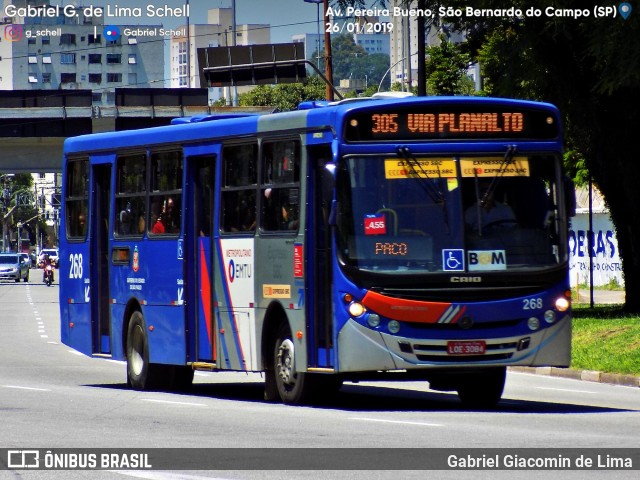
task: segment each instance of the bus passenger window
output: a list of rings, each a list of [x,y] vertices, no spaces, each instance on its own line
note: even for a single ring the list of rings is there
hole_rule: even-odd
[[[68,163],[66,174],[66,194],[65,203],[66,209],[65,214],[67,238],[86,239],[87,229],[88,197],[88,158],[80,161],[75,160]]]
[[[263,177],[261,192],[261,226],[263,231],[268,232],[284,231],[293,232],[298,230],[299,226],[300,207],[299,203],[300,163],[300,142],[296,140],[275,141],[264,142],[262,149]]]
[[[296,231],[299,226],[299,189],[295,188],[287,189],[280,189],[268,188],[263,190],[262,207],[262,225],[264,231]]]
[[[181,151],[162,151],[151,153],[151,181],[150,202],[151,206],[149,223],[147,227],[151,235],[175,235],[180,233],[181,225],[182,195],[183,159]]]
[[[220,230],[224,233],[234,233],[255,232],[256,226],[256,209],[257,157],[258,147],[256,142],[247,144],[226,145],[223,150],[223,181],[220,206]]]
[[[144,217],[146,210],[145,206],[146,184],[146,153],[118,156],[117,165],[115,201],[115,212],[114,233],[115,237],[124,236],[139,236],[143,233],[138,230],[139,216]]]
[[[255,212],[256,198],[255,190],[239,190],[223,192],[222,197],[222,214],[221,219],[222,231],[226,233],[233,232],[251,232],[255,231],[256,223],[256,214]]]

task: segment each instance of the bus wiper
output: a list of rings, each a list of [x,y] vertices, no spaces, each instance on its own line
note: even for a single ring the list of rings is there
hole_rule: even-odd
[[[407,163],[411,168],[419,184],[431,199],[433,203],[442,207],[444,224],[446,233],[449,233],[449,227],[448,214],[446,202],[446,196],[441,189],[442,183],[442,178],[439,165],[436,165],[438,174],[438,188],[431,183],[432,178],[419,162],[412,154],[409,148],[405,146],[403,147],[398,147],[398,153]],[[422,174],[422,177],[416,170],[416,165]]]
[[[434,203],[444,206],[446,205],[445,196],[440,188],[435,187],[430,181],[432,178],[419,162],[412,154],[409,147],[404,146],[397,149],[398,153],[407,163],[421,186]],[[438,172],[439,184],[441,185],[442,179],[439,166],[437,166]]]
[[[508,145],[503,160],[500,165],[498,173],[493,177],[491,182],[489,186],[480,200],[479,205],[483,207],[486,206],[487,199],[493,194],[499,182],[503,177],[507,167],[512,163],[514,157],[517,152],[517,145]]]

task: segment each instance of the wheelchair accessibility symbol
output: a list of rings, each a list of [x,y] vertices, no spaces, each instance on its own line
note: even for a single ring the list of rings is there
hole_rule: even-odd
[[[443,249],[443,271],[465,271],[464,258],[464,249]]]

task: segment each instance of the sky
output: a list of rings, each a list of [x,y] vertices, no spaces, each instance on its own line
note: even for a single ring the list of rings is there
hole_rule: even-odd
[[[236,0],[236,24],[251,24],[266,23],[271,24],[271,43],[286,43],[291,42],[291,36],[296,34],[317,32],[317,9],[316,4],[306,3],[302,0]],[[150,4],[156,7],[167,5],[172,8],[184,5],[187,0],[54,0],[50,3],[64,5],[74,3],[82,6],[87,5],[104,6],[108,3],[112,7],[141,7],[143,11],[143,16],[139,18],[124,18],[112,21],[113,24],[157,24],[162,23],[165,28],[173,28],[185,23],[185,17],[169,17],[165,19],[149,18],[146,14],[146,7]],[[190,8],[190,23],[207,23],[207,10],[214,8],[230,8],[233,0],[189,0]]]

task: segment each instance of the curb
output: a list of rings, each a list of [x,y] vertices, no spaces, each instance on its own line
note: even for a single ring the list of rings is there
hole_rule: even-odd
[[[611,384],[616,385],[640,388],[640,378],[633,375],[617,374],[585,370],[576,370],[568,368],[548,367],[521,367],[516,366],[508,368],[510,371],[533,374],[559,377],[585,381]]]

